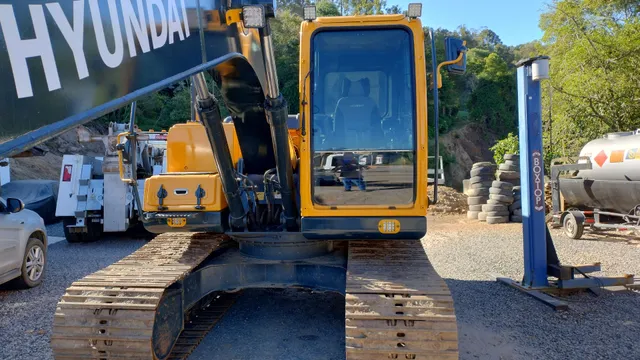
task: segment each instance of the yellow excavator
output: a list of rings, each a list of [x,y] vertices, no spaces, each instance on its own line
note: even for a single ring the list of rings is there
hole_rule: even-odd
[[[51,345],[55,359],[184,359],[233,302],[225,294],[252,287],[297,287],[344,294],[346,359],[458,359],[458,339],[454,306],[448,287],[432,267],[420,241],[427,233],[427,177],[428,137],[425,32],[420,21],[421,4],[410,4],[405,15],[316,17],[314,6],[306,6],[300,30],[300,114],[289,117],[287,103],[279,91],[270,21],[276,13],[272,0],[215,2],[201,1],[192,7],[182,1],[111,1],[24,4],[22,0],[1,0],[0,21],[9,60],[0,57],[13,76],[15,133],[28,131],[40,141],[182,79],[190,79],[195,94],[193,119],[169,128],[167,139],[167,172],[147,179],[143,199],[136,199],[145,228],[158,235],[131,255],[74,283],[66,291],[56,308]],[[122,134],[118,144],[122,180],[135,184],[137,161],[131,149],[146,134],[136,131]],[[431,35],[433,74],[439,74],[441,65],[456,73],[465,71],[465,43],[446,38],[446,61],[436,68],[434,39]],[[49,117],[30,129],[19,128],[20,112],[37,101],[59,99],[60,106],[47,102]],[[0,145],[0,154],[21,151],[35,142],[19,136]],[[38,57],[44,65],[38,72],[28,67],[27,57]],[[431,78],[437,108],[438,75]],[[197,322],[192,315],[200,308],[208,308]],[[225,120],[220,114],[222,103],[232,115]],[[24,50],[29,40],[44,47]],[[212,93],[211,81],[221,90],[218,99]],[[47,33],[45,23],[61,31]],[[84,40],[76,34],[86,30]]]

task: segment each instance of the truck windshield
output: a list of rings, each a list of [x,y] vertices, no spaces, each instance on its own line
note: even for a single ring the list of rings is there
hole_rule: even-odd
[[[415,86],[412,38],[407,30],[395,28],[379,28],[371,30],[333,30],[318,32],[312,40],[313,64],[311,98],[312,113],[311,117],[314,179],[314,202],[323,205],[385,205],[410,203],[414,200],[415,148]]]

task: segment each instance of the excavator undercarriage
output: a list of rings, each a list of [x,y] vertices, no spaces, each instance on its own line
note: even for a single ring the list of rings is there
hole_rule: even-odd
[[[137,251],[116,263],[73,283],[67,290],[57,307],[51,344],[55,359],[174,359],[186,357],[232,304],[236,291],[251,287],[297,287],[338,292],[345,296],[346,359],[457,359],[458,353],[456,321],[452,299],[447,286],[431,266],[419,240],[368,241],[333,241],[326,253],[308,258],[292,259],[288,261],[261,259],[242,254],[239,244],[226,236],[217,236],[205,233],[167,233],[157,237]],[[192,309],[202,319],[195,327],[189,320]],[[284,245],[281,253],[291,252],[290,246]],[[198,308],[205,301],[204,311]]]

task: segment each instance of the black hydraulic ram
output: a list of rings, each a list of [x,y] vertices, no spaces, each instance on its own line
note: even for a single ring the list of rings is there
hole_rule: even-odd
[[[197,112],[206,130],[207,134],[213,153],[216,164],[230,212],[230,225],[233,231],[243,230],[246,226],[245,218],[247,212],[243,203],[242,194],[239,188],[233,163],[223,125],[223,120],[221,116],[217,100],[208,90],[203,73],[200,73],[192,77],[197,96]]]
[[[289,143],[289,138],[287,122],[288,118],[288,108],[286,100],[281,95],[279,90],[270,27],[267,20],[266,26],[260,30],[263,47],[262,48],[265,61],[267,84],[267,94],[265,102],[265,113],[270,126],[276,163],[276,167],[279,180],[281,197],[285,219],[285,225],[288,230],[297,230],[297,209],[294,200],[294,190],[293,173]]]

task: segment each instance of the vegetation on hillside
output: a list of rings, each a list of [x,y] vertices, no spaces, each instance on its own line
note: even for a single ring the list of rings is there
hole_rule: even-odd
[[[640,127],[640,54],[640,2],[628,0],[555,0],[548,6],[548,10],[541,17],[540,26],[544,31],[542,42],[545,53],[551,57],[550,76],[551,97],[549,97],[548,84],[544,85],[545,93],[543,115],[545,119],[545,149],[550,155],[563,156],[577,156],[581,147],[587,142],[607,132],[633,130]],[[548,121],[550,109],[552,121]]]

